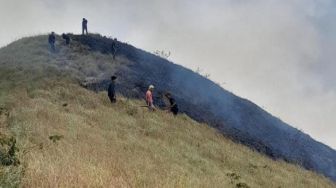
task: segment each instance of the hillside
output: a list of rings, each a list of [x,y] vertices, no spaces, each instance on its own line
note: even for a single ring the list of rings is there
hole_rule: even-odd
[[[298,164],[307,169],[313,170],[323,174],[336,181],[336,151],[325,145],[316,141],[306,134],[296,129],[270,114],[248,100],[239,97],[227,91],[210,80],[190,70],[127,44],[118,42],[118,57],[123,63],[114,67],[112,71],[99,70],[97,75],[92,74],[88,75],[98,80],[90,89],[97,90],[105,90],[106,86],[108,82],[105,74],[113,72],[120,76],[119,84],[120,86],[119,91],[125,96],[139,99],[143,97],[143,94],[149,84],[153,84],[157,86],[157,97],[161,92],[170,91],[175,95],[177,101],[180,105],[181,110],[194,119],[200,122],[204,122],[219,130],[224,134],[232,139],[257,150],[275,159],[282,159],[292,163]],[[89,52],[99,52],[103,54],[109,54],[110,50],[111,39],[106,38],[95,35],[88,37],[72,35],[73,40],[87,47]],[[156,100],[159,105],[164,103],[159,96]],[[72,59],[69,55],[68,59]]]
[[[271,159],[245,146],[235,143],[222,134],[221,129],[210,128],[208,125],[196,122],[186,115],[180,115],[175,118],[163,111],[152,113],[140,107],[143,103],[139,98],[144,86],[153,79],[140,63],[133,61],[139,56],[134,56],[135,51],[129,54],[123,52],[113,61],[112,56],[103,51],[96,51],[80,42],[76,42],[76,36],[70,48],[58,43],[59,51],[55,54],[49,54],[45,36],[21,39],[0,50],[0,136],[0,140],[7,141],[12,135],[16,140],[16,154],[21,164],[0,167],[0,185],[4,187],[13,186],[34,187],[108,187],[112,185],[116,187],[336,187],[331,181],[321,176],[297,166],[278,160]],[[96,93],[81,87],[79,83],[89,76],[98,80],[90,89],[101,90],[106,83],[105,79],[114,73],[119,75],[119,89],[122,95],[116,105],[110,105],[104,91]],[[189,109],[191,105],[182,106],[183,111],[193,117],[195,112]],[[210,121],[211,113],[205,111],[200,121]],[[164,75],[166,67],[159,66],[162,70],[153,76]],[[2,142],[0,153],[6,150],[6,143]],[[165,90],[166,85],[157,85],[159,90]],[[175,85],[167,79],[167,85]],[[137,79],[140,73],[143,79]],[[171,63],[166,66],[176,66]],[[180,105],[184,103],[179,99]],[[145,72],[140,72],[141,67]],[[132,84],[138,84],[134,88]],[[191,96],[188,100],[194,100]]]

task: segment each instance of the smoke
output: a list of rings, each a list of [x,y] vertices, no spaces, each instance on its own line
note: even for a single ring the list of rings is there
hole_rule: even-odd
[[[213,0],[209,1],[189,0],[156,1],[152,0],[139,1],[131,0],[116,1],[100,0],[95,1],[81,0],[65,1],[39,0],[35,1],[1,0],[0,15],[3,23],[0,29],[0,47],[22,36],[56,31],[58,33],[66,32],[81,33],[81,18],[86,17],[89,21],[89,32],[98,32],[133,44],[148,51],[163,50],[172,52],[171,60],[194,70],[200,67],[204,74],[209,73],[212,80],[221,83],[223,87],[251,100],[285,121],[301,129],[324,143],[336,148],[335,126],[336,118],[333,114],[336,110],[336,65],[332,62],[335,58],[336,42],[334,35],[336,28],[334,20],[336,13],[336,2],[329,0],[320,1],[314,0]]]

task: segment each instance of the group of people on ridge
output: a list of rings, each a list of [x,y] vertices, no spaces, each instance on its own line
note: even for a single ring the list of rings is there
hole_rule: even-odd
[[[56,50],[55,44],[56,40],[56,37],[54,32],[53,32],[49,35],[48,40],[48,44],[49,42],[51,52],[55,52]],[[64,33],[63,32],[62,37],[65,41],[65,43],[66,45],[70,45],[70,36]]]
[[[56,51],[55,45],[56,39],[55,32],[51,32],[51,33],[48,38],[48,42],[50,46],[51,51],[54,52]],[[86,32],[86,35],[88,35],[88,27],[87,29],[88,19],[87,21],[84,17],[83,19],[82,22],[82,34],[83,36]],[[63,32],[62,37],[65,41],[66,46],[67,45],[70,45],[70,36],[64,33]]]
[[[145,96],[146,102],[146,107],[153,111],[156,109],[154,105],[153,94],[154,86],[150,84],[147,91]],[[108,96],[111,102],[112,103],[116,103],[116,96],[115,85],[117,77],[112,75],[111,79],[111,83],[109,84],[108,91]],[[168,99],[170,105],[167,106],[167,110],[169,110],[175,115],[179,114],[178,113],[178,107],[175,100],[170,93],[166,93],[164,96]],[[49,35],[48,40],[51,51],[54,52],[56,51],[55,47],[56,37],[54,32],[53,32]],[[82,35],[88,35],[88,26],[87,28],[88,20],[84,18],[83,17],[82,24]],[[117,49],[116,44],[117,46],[116,39],[112,40],[111,49],[113,55],[113,59],[115,59],[115,57]],[[63,32],[62,37],[65,41],[65,45],[70,45],[70,36],[64,33]]]
[[[148,89],[145,95],[146,104],[145,108],[146,107],[152,111],[153,111],[156,109],[154,105],[153,90],[154,92],[154,85],[149,85]],[[177,115],[179,110],[178,107],[178,106],[175,100],[172,96],[171,93],[168,92],[163,95],[168,99],[169,103],[169,105],[165,108],[175,115]],[[112,76],[111,79],[111,83],[109,84],[108,91],[108,96],[111,102],[112,103],[116,103],[116,95],[115,86],[117,77],[116,76]]]
[[[56,40],[56,36],[54,32],[51,32],[51,33],[48,38],[48,44],[49,42],[51,52],[56,52],[55,44]],[[117,50],[117,38],[113,39],[111,46],[111,50],[113,57],[113,59],[115,59]],[[88,28],[87,23],[88,25],[88,20],[84,18],[83,17],[82,24],[82,35],[88,35]],[[67,34],[63,33],[62,36],[62,37],[65,41],[66,46],[67,45],[70,45],[70,40],[71,42],[70,36]]]

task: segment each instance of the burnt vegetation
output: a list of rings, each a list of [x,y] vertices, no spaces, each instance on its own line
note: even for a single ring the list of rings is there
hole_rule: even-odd
[[[314,140],[308,135],[294,128],[268,113],[260,107],[245,99],[239,97],[224,89],[219,85],[208,79],[209,75],[203,76],[196,72],[185,68],[157,55],[136,48],[126,43],[117,41],[117,59],[126,59],[131,62],[125,66],[115,67],[115,73],[119,78],[117,91],[124,96],[131,98],[142,99],[148,85],[152,84],[157,87],[154,94],[156,105],[160,106],[164,106],[164,102],[159,94],[169,91],[174,95],[182,113],[186,114],[199,122],[207,123],[220,131],[225,135],[236,141],[244,144],[275,159],[282,159],[289,162],[298,164],[308,169],[316,171],[336,180],[336,173],[334,169],[336,165],[336,152],[327,146]],[[87,46],[88,50],[94,52],[99,52],[103,54],[112,54],[111,45],[114,39],[96,35],[82,36],[74,35],[70,35],[73,40]],[[108,78],[104,79],[100,79],[86,86],[88,89],[92,89],[96,91],[101,91],[105,90],[109,82]],[[319,153],[318,157],[315,153]]]

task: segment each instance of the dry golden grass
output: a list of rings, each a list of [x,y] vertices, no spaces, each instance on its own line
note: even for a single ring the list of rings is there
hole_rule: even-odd
[[[162,111],[153,113],[139,107],[142,102],[121,98],[116,105],[110,104],[104,92],[96,94],[71,83],[47,81],[45,89],[37,89],[29,92],[21,88],[14,89],[13,106],[10,117],[9,127],[18,139],[20,148],[30,148],[21,150],[20,157],[25,167],[20,186],[27,187],[237,187],[247,185],[251,187],[330,187],[334,186],[329,180],[299,167],[280,161],[274,161],[241,145],[234,143],[206,125],[198,123],[183,115],[175,117]],[[54,143],[48,138],[52,135],[63,135],[61,139]]]

